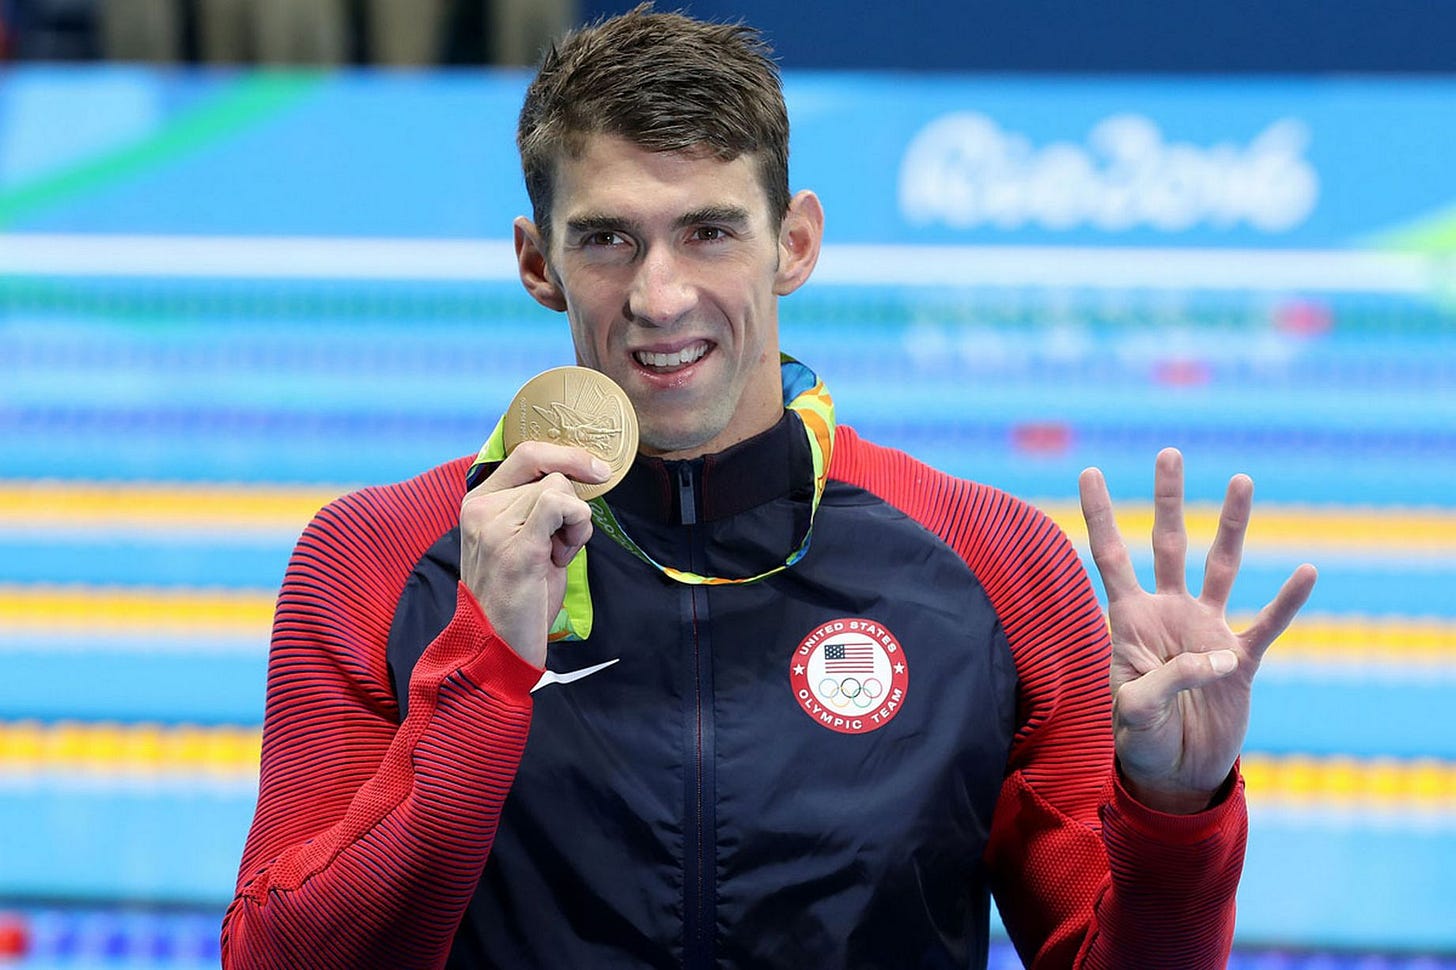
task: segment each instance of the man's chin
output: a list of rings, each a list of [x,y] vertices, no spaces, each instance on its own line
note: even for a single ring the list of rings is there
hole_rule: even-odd
[[[709,451],[714,440],[721,432],[721,428],[706,428],[700,425],[691,428],[681,427],[641,426],[639,428],[639,453],[655,457],[682,458],[696,457]]]

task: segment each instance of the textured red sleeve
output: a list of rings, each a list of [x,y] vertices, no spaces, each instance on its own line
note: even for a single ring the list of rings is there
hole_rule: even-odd
[[[257,811],[245,846],[236,895],[223,920],[222,961],[226,968],[441,968],[492,844],[500,811],[523,750],[531,713],[530,689],[540,674],[496,637],[467,589],[459,587],[454,617],[413,669],[408,719],[401,725],[387,670],[386,644],[394,607],[412,566],[433,541],[453,526],[463,488],[463,468],[451,464],[405,484],[348,495],[319,513],[296,546],[277,604],[270,658]]]
[[[1170,816],[1142,807],[1120,788],[1113,769],[1108,628],[1085,570],[1070,542],[1049,518],[1031,506],[996,489],[955,479],[894,451],[863,443],[850,433],[842,448],[837,440],[833,474],[862,486],[905,511],[957,551],[984,587],[1007,635],[1019,676],[1018,723],[985,857],[1004,924],[1028,968],[1220,968],[1226,965],[1232,937],[1235,892],[1242,866],[1246,817],[1241,784],[1209,811],[1193,816]]]

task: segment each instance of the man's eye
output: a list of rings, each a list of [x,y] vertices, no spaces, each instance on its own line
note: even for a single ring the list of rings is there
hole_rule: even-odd
[[[723,240],[727,238],[727,234],[725,230],[720,227],[714,226],[702,226],[695,229],[693,233],[693,239],[697,241],[711,242]]]
[[[591,246],[609,247],[622,244],[624,241],[620,234],[613,231],[602,230],[592,233],[586,237],[584,241],[586,245]]]

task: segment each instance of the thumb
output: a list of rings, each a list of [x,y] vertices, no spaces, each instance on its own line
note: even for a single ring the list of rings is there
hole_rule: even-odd
[[[1117,691],[1116,698],[1119,717],[1131,727],[1143,727],[1158,721],[1180,692],[1212,684],[1236,670],[1239,663],[1238,655],[1232,650],[1223,649],[1209,652],[1191,652],[1180,654],[1137,678],[1123,683]]]

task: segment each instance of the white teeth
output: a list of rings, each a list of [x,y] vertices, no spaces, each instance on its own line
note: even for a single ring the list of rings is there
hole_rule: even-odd
[[[703,342],[699,342],[672,353],[657,353],[638,351],[634,355],[638,362],[646,366],[658,368],[673,368],[692,363],[704,356],[709,346]]]

